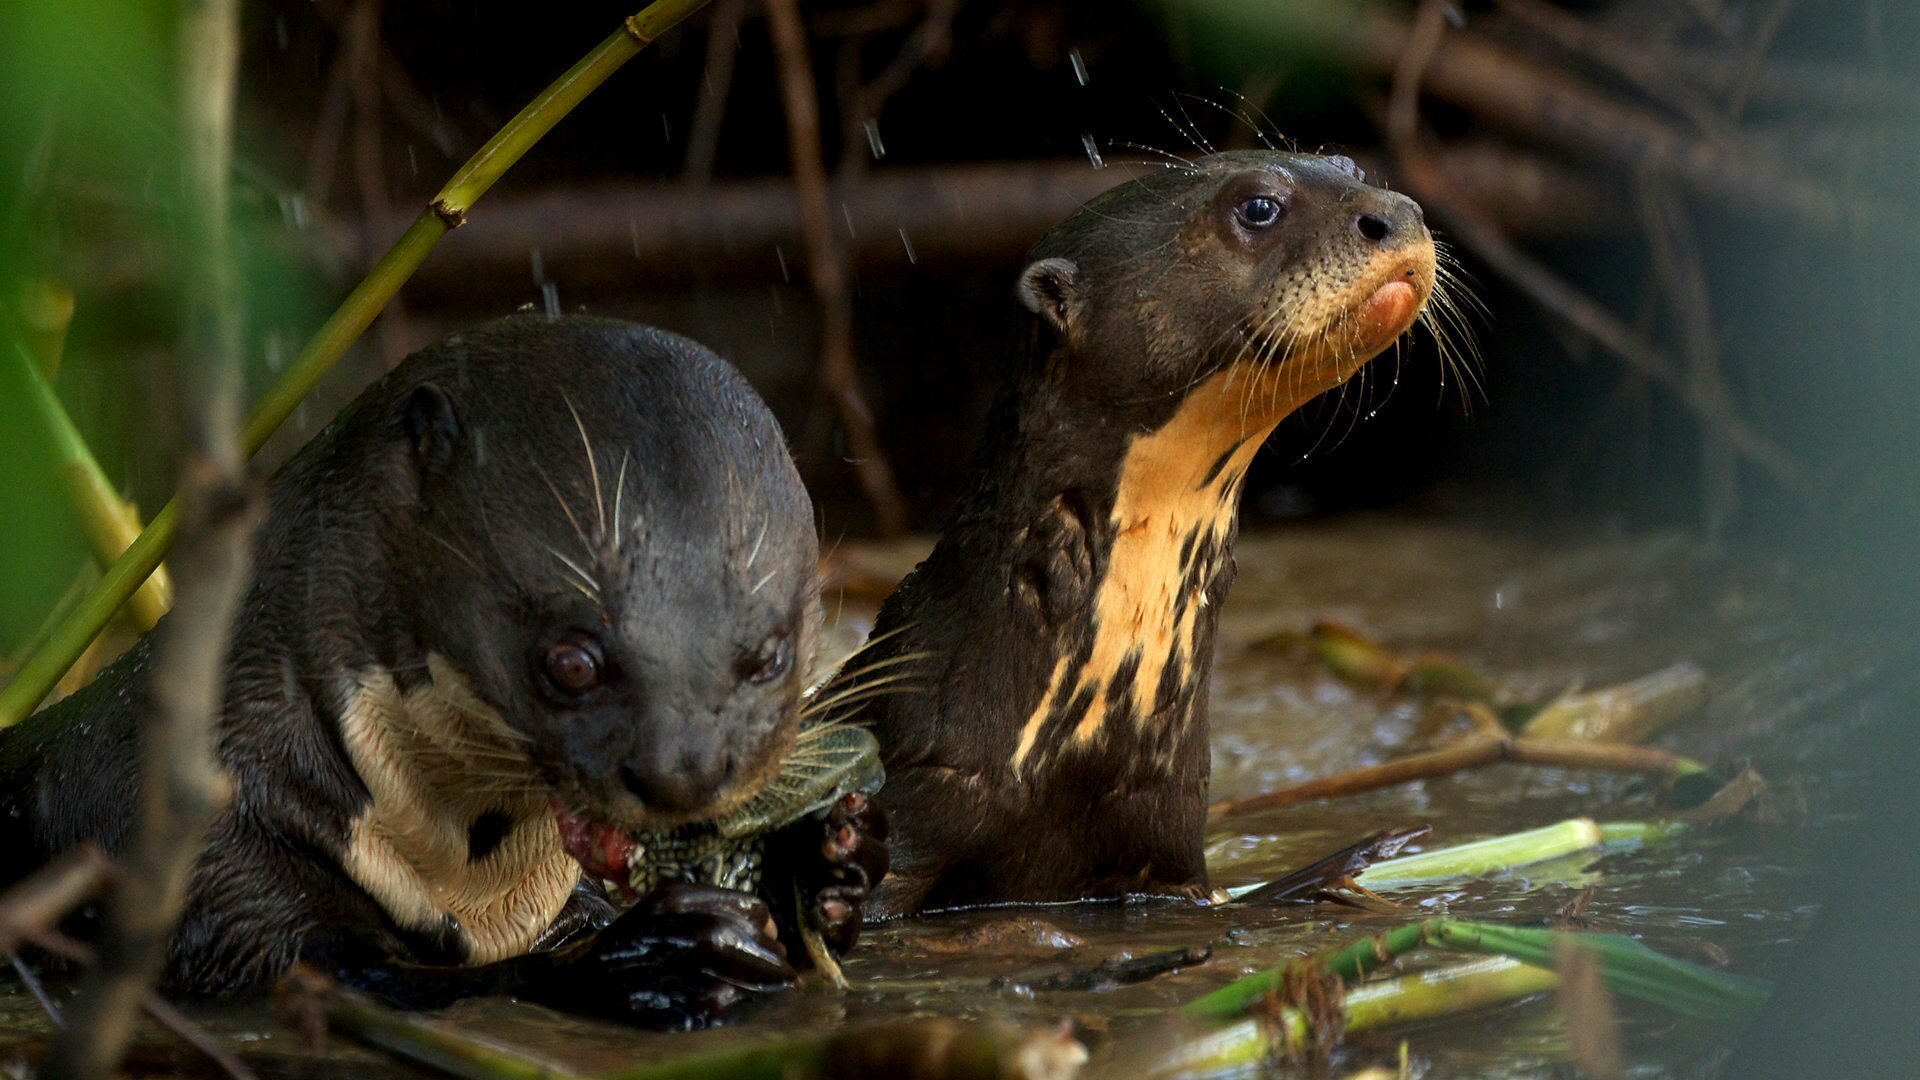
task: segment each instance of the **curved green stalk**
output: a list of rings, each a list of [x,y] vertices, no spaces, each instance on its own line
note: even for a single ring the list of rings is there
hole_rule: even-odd
[[[1731,1022],[1750,1019],[1765,1002],[1772,987],[1767,983],[1714,970],[1666,956],[1625,935],[1574,932],[1483,923],[1440,917],[1400,926],[1323,954],[1296,959],[1288,964],[1243,978],[1183,1006],[1180,1012],[1192,1019],[1223,1021],[1239,1017],[1260,1000],[1279,989],[1291,968],[1315,964],[1350,984],[1406,954],[1428,947],[1505,956],[1536,966],[1553,968],[1559,946],[1593,951],[1609,990],[1697,1019]]]
[[[527,150],[620,66],[663,33],[706,4],[709,0],[658,0],[635,15],[542,92],[469,159],[320,329],[255,410],[242,435],[245,453],[254,454],[354,343],[447,232],[463,223],[470,208]],[[0,693],[0,728],[12,725],[29,715],[92,641],[160,563],[174,540],[178,509],[171,499],[63,622],[25,662]]]

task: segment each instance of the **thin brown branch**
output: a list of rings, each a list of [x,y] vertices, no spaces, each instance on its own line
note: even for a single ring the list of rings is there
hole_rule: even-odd
[[[1688,764],[1677,756],[1655,748],[1578,741],[1474,736],[1443,748],[1239,799],[1214,803],[1209,809],[1210,822],[1285,807],[1312,800],[1350,796],[1417,780],[1442,777],[1470,769],[1505,763],[1642,773],[1671,777],[1687,771]]]
[[[21,940],[54,927],[74,909],[98,893],[111,876],[113,865],[99,845],[89,842],[74,848],[0,894],[0,952],[14,952]]]
[[[379,34],[382,15],[382,0],[356,0],[347,15],[346,49],[351,59],[349,80],[353,98],[354,173],[362,210],[362,266],[370,269],[384,253],[386,238],[392,234],[393,211],[384,162],[382,125],[381,52]],[[408,351],[405,309],[401,297],[396,295],[377,319],[379,351],[385,368],[393,368]]]
[[[1766,65],[1766,58],[1793,7],[1793,0],[1772,0],[1759,21],[1749,43],[1739,79],[1734,85],[1729,96],[1728,107],[1729,114],[1737,119],[1744,111]]]
[[[221,1072],[235,1080],[257,1080],[255,1072],[215,1037],[155,993],[148,991],[141,1000],[141,1006],[152,1019],[215,1065]],[[97,958],[94,950],[56,931],[48,930],[29,935],[29,940],[34,947],[65,962],[77,965],[92,965]]]
[[[1719,145],[1678,128],[1657,110],[1618,99],[1570,73],[1541,65],[1513,50],[1471,34],[1455,32],[1438,45],[1423,83],[1424,89],[1523,136],[1579,156],[1644,171],[1747,212],[1775,216],[1786,213],[1813,227],[1834,230],[1857,221],[1907,234],[1920,234],[1920,215],[1890,199],[1851,196],[1742,145]],[[1359,18],[1333,13],[1323,5],[1260,6],[1260,31],[1361,70],[1391,73],[1409,48],[1413,27],[1374,8]]]
[[[181,111],[187,233],[182,271],[183,325],[179,400],[188,439],[181,488],[181,544],[175,563],[179,593],[175,610],[159,634],[151,688],[152,706],[139,731],[142,763],[137,814],[121,857],[122,879],[107,903],[96,964],[86,977],[44,1073],[60,1079],[111,1076],[133,1038],[135,1019],[164,963],[168,939],[183,904],[207,828],[229,793],[215,757],[215,727],[220,708],[229,631],[248,577],[249,544],[257,513],[244,483],[239,430],[240,327],[229,224],[232,129],[238,46],[238,0],[185,0],[180,7]]]
[[[901,45],[892,60],[872,79],[859,86],[844,111],[849,122],[845,126],[840,171],[843,177],[864,169],[872,154],[869,147],[869,125],[876,125],[887,102],[922,68],[940,63],[951,46],[952,25],[959,6],[958,0],[928,0],[924,16]],[[857,46],[852,54],[857,65]]]
[[[733,81],[738,51],[738,33],[744,14],[745,0],[717,0],[708,24],[702,84],[690,127],[684,173],[688,184],[703,188],[712,177],[720,133]]]
[[[827,180],[822,157],[817,95],[805,32],[795,0],[768,0],[766,8],[774,45],[787,124],[790,156],[806,242],[808,273],[821,309],[822,329],[820,375],[824,391],[834,404],[859,483],[874,513],[878,532],[884,536],[899,536],[907,524],[904,504],[875,432],[873,417],[860,389],[852,342],[852,305],[845,254],[830,223]]]
[[[452,157],[458,150],[459,132],[444,117],[431,98],[421,91],[397,56],[384,41],[375,41],[374,46],[379,83],[388,105],[405,124],[436,147],[442,154]],[[345,38],[350,32],[347,4],[340,0],[315,0],[315,10],[341,38]]]
[[[1690,385],[1707,400],[1730,401],[1721,367],[1721,360],[1703,261],[1681,201],[1656,181],[1641,184],[1643,216],[1656,271],[1680,328]],[[1738,505],[1737,457],[1723,434],[1709,424],[1701,432],[1700,475],[1705,533],[1716,546]]]
[[[1789,490],[1804,491],[1805,473],[1799,463],[1732,409],[1724,397],[1704,393],[1661,350],[1603,306],[1571,286],[1543,264],[1520,250],[1476,209],[1456,194],[1422,147],[1405,145],[1395,148],[1404,181],[1429,210],[1439,216],[1455,238],[1477,254],[1486,264],[1548,311],[1591,338],[1641,374],[1670,391],[1705,423],[1715,428],[1733,447]]]
[[[1565,51],[1594,60],[1660,104],[1682,116],[1698,130],[1718,140],[1726,138],[1732,133],[1726,112],[1699,89],[1679,76],[1682,71],[1646,49],[1641,43],[1624,40],[1545,0],[1496,0],[1501,12]]]

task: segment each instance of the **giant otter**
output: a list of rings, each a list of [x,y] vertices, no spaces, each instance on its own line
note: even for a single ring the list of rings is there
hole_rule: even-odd
[[[258,985],[301,960],[407,1003],[432,1005],[477,992],[511,992],[565,1007],[670,1027],[705,1023],[750,993],[794,977],[760,899],[692,884],[662,886],[596,935],[613,911],[576,856],[604,875],[612,837],[717,816],[755,795],[791,748],[818,627],[817,547],[810,504],[769,411],[732,367],[698,344],[662,331],[604,319],[524,317],[496,321],[416,353],[362,394],[272,477],[248,597],[232,633],[218,739],[235,795],[213,826],[169,950],[168,980],[187,991],[226,992]],[[116,849],[129,830],[152,653],[145,638],[87,688],[0,735],[0,883],[86,838]],[[769,884],[770,897],[827,896],[828,940],[850,945],[866,884],[883,872],[884,853],[856,805],[781,841],[788,880]]]
[[[899,660],[916,691],[866,701],[862,715],[882,744],[894,870],[871,904],[879,915],[996,901],[1049,901],[1137,894],[1195,894],[1206,888],[1202,844],[1209,762],[1206,698],[1217,612],[1233,579],[1238,494],[1250,460],[1278,422],[1306,401],[1345,381],[1414,323],[1434,288],[1435,249],[1417,204],[1367,183],[1345,158],[1235,151],[1136,177],[1093,200],[1039,242],[1017,286],[1031,316],[1030,347],[1014,364],[992,411],[968,486],[935,549],[883,605],[863,668]]]

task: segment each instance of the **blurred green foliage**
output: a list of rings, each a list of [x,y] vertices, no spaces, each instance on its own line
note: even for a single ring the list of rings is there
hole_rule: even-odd
[[[183,62],[176,40],[177,6],[166,0],[8,0],[0,5],[0,338],[0,363],[13,364],[23,329],[17,304],[24,282],[46,278],[74,292],[78,303],[56,390],[115,485],[134,494],[146,515],[156,510],[173,486],[172,369],[178,359],[178,265],[182,163],[175,99]],[[21,378],[0,378],[0,524],[0,659],[14,656],[90,566],[89,551],[63,500],[49,448],[40,441],[40,426],[24,422]],[[267,379],[272,338],[296,342],[315,321],[316,289],[295,287],[305,271],[286,257],[281,197],[257,171],[235,186],[234,253],[248,325],[247,374],[250,387]]]

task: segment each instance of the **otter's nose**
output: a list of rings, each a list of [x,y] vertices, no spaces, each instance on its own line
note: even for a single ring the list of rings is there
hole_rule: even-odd
[[[734,777],[736,768],[734,755],[730,751],[722,750],[711,754],[683,753],[674,761],[635,759],[622,765],[619,772],[622,785],[650,811],[668,814],[687,814],[702,810],[719,800]]]
[[[1424,229],[1423,215],[1419,205],[1412,200],[1396,193],[1380,191],[1373,205],[1363,210],[1354,220],[1354,229],[1369,243],[1390,247],[1419,236]]]

